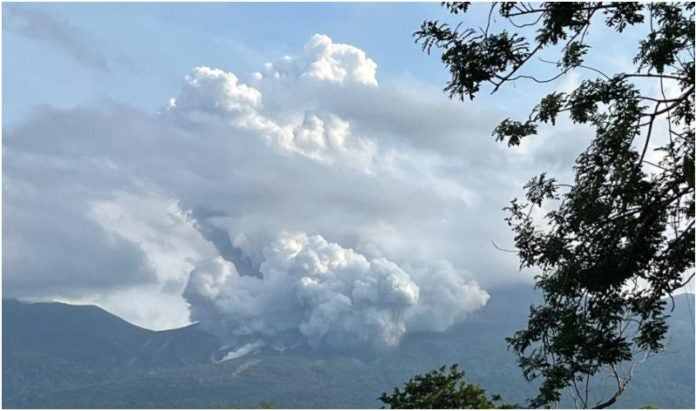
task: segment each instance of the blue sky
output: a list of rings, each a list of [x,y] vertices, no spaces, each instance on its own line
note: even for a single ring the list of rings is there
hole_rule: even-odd
[[[37,104],[48,104],[65,107],[102,99],[111,99],[149,111],[157,111],[180,85],[183,77],[193,67],[201,65],[221,68],[234,72],[242,79],[258,69],[264,64],[300,50],[310,36],[316,33],[326,34],[336,41],[353,45],[365,51],[379,66],[377,77],[381,82],[396,83],[420,82],[442,87],[449,76],[437,57],[425,55],[413,40],[412,34],[426,18],[482,27],[487,14],[487,4],[474,5],[470,12],[453,18],[437,3],[115,3],[4,3],[4,21],[25,23],[23,11],[53,20],[57,31],[70,32],[70,37],[89,53],[96,55],[103,64],[96,66],[75,58],[60,41],[47,41],[46,36],[28,36],[12,29],[16,24],[6,24],[3,34],[3,116],[5,124],[13,123]],[[509,104],[509,98],[537,96],[555,85],[514,84],[498,93],[499,98],[490,99],[482,92],[478,101],[517,111],[518,104]],[[606,44],[592,52],[592,58],[620,70],[631,56],[622,55],[628,41]],[[543,64],[532,62],[533,68],[546,69]],[[596,31],[599,37],[606,32],[601,29]]]
[[[354,45],[366,51],[379,65],[378,79],[396,81],[401,78],[412,78],[441,85],[447,78],[437,58],[427,58],[410,37],[424,18],[438,18],[446,16],[441,7],[434,3],[389,4],[379,3],[278,4],[222,3],[192,4],[134,4],[124,3],[20,4],[4,3],[5,20],[14,18],[18,9],[44,12],[66,30],[73,30],[81,45],[104,58],[105,68],[85,64],[66,52],[65,46],[5,29],[3,39],[4,120],[6,124],[14,122],[34,105],[43,103],[65,106],[109,98],[151,111],[158,110],[180,85],[182,78],[193,67],[200,65],[223,68],[244,77],[264,64],[301,49],[311,34],[325,33],[337,41]]]

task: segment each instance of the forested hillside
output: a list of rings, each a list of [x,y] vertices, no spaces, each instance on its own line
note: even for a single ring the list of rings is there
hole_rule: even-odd
[[[202,408],[222,406],[252,407],[264,400],[279,407],[330,408],[379,407],[377,397],[417,373],[421,373],[443,364],[458,362],[470,381],[478,383],[490,393],[499,393],[508,401],[524,402],[534,388],[524,381],[513,356],[507,349],[503,339],[524,323],[527,308],[534,295],[517,289],[493,290],[488,306],[465,322],[444,333],[410,334],[396,351],[380,354],[333,355],[305,349],[282,353],[270,350],[220,363],[219,341],[194,326],[157,333],[134,326],[98,308],[60,304],[27,304],[9,300],[3,301],[3,406],[19,408],[187,407]],[[670,336],[664,353],[649,359],[638,368],[632,385],[617,407],[628,408],[651,405],[669,408],[692,408],[694,387],[693,324],[685,296],[678,296],[671,321]]]

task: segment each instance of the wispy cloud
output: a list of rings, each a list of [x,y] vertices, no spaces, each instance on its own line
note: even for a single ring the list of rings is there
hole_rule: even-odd
[[[88,67],[99,70],[107,71],[107,60],[103,55],[85,40],[85,33],[81,30],[68,22],[58,19],[44,11],[33,8],[13,6],[15,7],[4,7],[3,14],[3,29],[33,39],[46,42],[56,47],[80,63]]]

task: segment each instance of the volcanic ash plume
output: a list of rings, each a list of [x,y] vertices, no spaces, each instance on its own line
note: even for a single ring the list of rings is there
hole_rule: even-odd
[[[222,337],[235,349],[250,344],[257,346],[264,345],[282,349],[307,344],[313,348],[324,347],[340,350],[363,349],[382,349],[396,346],[404,334],[410,331],[442,331],[486,303],[489,295],[474,282],[466,282],[448,265],[408,272],[393,262],[383,258],[369,259],[354,251],[329,242],[319,235],[309,236],[303,233],[285,233],[262,250],[264,260],[259,267],[260,276],[240,275],[233,263],[218,257],[199,266],[191,272],[184,296],[191,305],[192,320],[197,321],[206,329]]]

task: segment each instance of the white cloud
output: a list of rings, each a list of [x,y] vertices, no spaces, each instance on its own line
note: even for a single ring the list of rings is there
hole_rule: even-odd
[[[313,59],[302,75],[310,78],[342,84],[353,82],[360,84],[372,86],[377,86],[376,74],[377,64],[366,56],[365,52],[351,45],[335,43],[328,36],[321,34],[314,34],[305,46],[305,52]]]
[[[376,144],[365,138],[352,136],[349,123],[333,115],[320,116],[308,111],[303,114],[303,119],[300,123],[295,118],[285,119],[261,113],[262,95],[257,89],[239,82],[233,73],[207,67],[196,67],[191,74],[186,76],[184,87],[179,96],[170,100],[167,109],[167,114],[180,116],[187,121],[203,123],[220,120],[231,126],[250,132],[271,146],[281,151],[299,154],[329,164],[340,163],[345,166],[370,172],[372,162],[377,150]]]
[[[305,342],[314,347],[326,345],[334,349],[359,348],[383,348],[396,346],[403,335],[414,325],[418,331],[443,331],[472,311],[484,305],[488,296],[476,283],[463,281],[448,266],[435,270],[424,270],[415,278],[396,264],[383,258],[368,259],[355,251],[327,241],[319,235],[309,236],[303,233],[284,233],[263,249],[264,260],[259,267],[262,277],[240,276],[233,263],[217,257],[192,271],[185,295],[192,306],[193,318],[212,331],[243,347],[251,340],[261,338],[265,345],[286,348]]]
[[[500,209],[516,194],[526,178],[551,163],[531,162],[536,151],[514,155],[489,137],[498,114],[448,101],[439,91],[415,85],[408,91],[376,84],[376,65],[360,50],[320,35],[312,37],[302,55],[280,61],[244,82],[228,70],[196,67],[163,111],[152,115],[110,102],[64,110],[43,107],[4,132],[4,275],[6,295],[98,303],[140,325],[160,328],[187,322],[187,300],[193,304],[193,316],[222,331],[241,324],[230,336],[238,347],[260,341],[283,345],[294,339],[332,347],[360,345],[390,346],[408,331],[445,329],[485,302],[485,294],[473,281],[486,285],[529,278],[517,272],[517,258],[495,250],[490,241],[506,247],[512,239]]]
[[[184,88],[181,93],[180,97],[174,100],[176,109],[192,112],[233,114],[240,115],[247,114],[254,111],[261,103],[261,93],[252,87],[239,83],[237,78],[233,73],[229,73],[222,70],[201,66],[193,69],[192,74],[186,76]]]
[[[108,231],[116,234],[138,245],[150,260],[150,265],[161,282],[173,281],[181,285],[180,293],[190,272],[202,257],[216,255],[215,248],[196,230],[193,219],[181,208],[176,200],[159,197],[152,195],[147,197],[128,194],[118,194],[110,200],[94,202],[88,214],[92,219],[98,222]]]
[[[330,84],[342,86],[375,87],[379,84],[376,79],[377,64],[368,57],[364,51],[348,44],[334,43],[331,38],[323,34],[314,34],[305,45],[303,54],[295,57],[286,55],[279,61],[274,63],[268,62],[263,69],[264,73],[256,72],[251,75],[256,80],[265,79],[283,81],[298,81],[305,86],[313,84]]]

